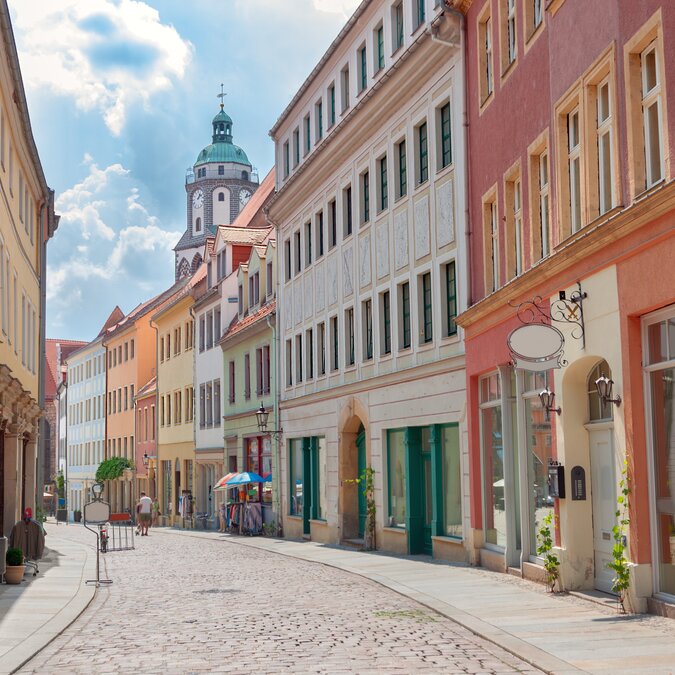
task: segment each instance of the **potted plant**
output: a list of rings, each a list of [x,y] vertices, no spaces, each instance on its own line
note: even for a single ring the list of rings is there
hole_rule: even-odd
[[[6,566],[5,579],[7,584],[19,584],[23,579],[25,569],[23,551],[18,548],[9,548],[6,554]]]
[[[74,521],[79,523],[80,522],[81,522],[82,517],[82,513],[81,510],[75,510],[74,513]]]

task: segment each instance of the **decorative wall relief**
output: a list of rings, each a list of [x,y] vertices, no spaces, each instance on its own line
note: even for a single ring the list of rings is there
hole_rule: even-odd
[[[454,181],[451,179],[438,187],[436,191],[436,213],[437,235],[437,245],[441,247],[449,244],[455,240],[454,197]]]
[[[430,254],[429,214],[429,199],[426,195],[414,203],[414,219],[415,241],[415,254],[416,260]]]
[[[388,221],[386,220],[378,226],[376,232],[376,262],[377,278],[380,279],[389,274],[389,232]]]
[[[354,289],[353,278],[353,249],[349,247],[343,251],[343,295],[346,297],[352,294]]]
[[[360,287],[367,286],[371,281],[371,236],[369,232],[359,239],[359,275]]]
[[[408,227],[407,210],[404,209],[394,215],[394,243],[395,267],[397,270],[409,265],[408,241],[409,237]]]
[[[315,301],[316,313],[321,312],[325,306],[325,267],[323,263],[321,263],[316,266],[315,275]]]
[[[338,292],[338,277],[337,260],[338,262],[337,253],[327,260],[326,275],[326,287],[328,302],[329,306],[337,302]]]

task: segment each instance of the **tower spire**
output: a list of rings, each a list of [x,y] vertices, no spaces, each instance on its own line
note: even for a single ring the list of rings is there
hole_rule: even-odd
[[[220,105],[221,111],[224,109],[224,99],[227,94],[224,91],[224,85],[225,84],[221,83],[221,92],[217,96],[221,101]]]

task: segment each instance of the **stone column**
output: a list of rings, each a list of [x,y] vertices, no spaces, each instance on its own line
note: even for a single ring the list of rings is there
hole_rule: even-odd
[[[22,478],[21,469],[23,450],[23,433],[21,427],[15,424],[9,424],[5,432],[4,447],[4,494],[5,502],[3,530],[8,536],[16,522],[21,519],[21,482]]]

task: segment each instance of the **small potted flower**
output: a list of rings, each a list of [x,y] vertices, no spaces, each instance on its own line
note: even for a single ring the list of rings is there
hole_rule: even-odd
[[[23,579],[25,569],[23,551],[18,548],[9,548],[6,554],[6,564],[5,579],[7,584],[19,584]]]

